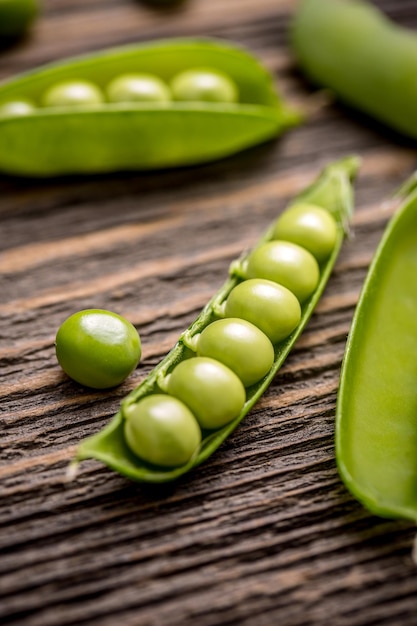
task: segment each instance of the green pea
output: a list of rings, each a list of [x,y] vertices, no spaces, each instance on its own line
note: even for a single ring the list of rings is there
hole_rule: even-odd
[[[264,278],[281,284],[292,292],[300,302],[304,302],[313,292],[318,284],[320,275],[318,263],[311,253],[300,246],[290,242],[280,241],[270,241],[254,249],[247,261],[245,273],[248,278]]]
[[[291,291],[281,285],[265,279],[249,279],[237,285],[230,293],[225,304],[225,316],[241,318],[255,325],[268,336],[272,343],[277,343],[287,338],[300,322],[301,316],[301,308],[298,300]]]
[[[204,329],[199,337],[197,345],[197,354],[218,360],[235,372],[246,388],[257,382],[267,374],[272,366],[274,359],[274,350],[271,342],[265,334],[253,324],[242,319],[234,318],[228,318],[215,321],[210,324]]]
[[[90,309],[75,313],[63,322],[56,335],[56,355],[59,363],[67,375],[84,386],[100,389],[113,387],[119,384],[136,368],[141,356],[141,342],[137,331],[133,325],[122,317],[109,311],[98,309]]]
[[[201,442],[201,432],[198,424],[192,413],[179,399],[161,394],[149,395],[124,409],[124,433],[126,442],[133,453],[150,463],[165,467],[177,467],[185,464],[191,459],[198,449]]]
[[[107,95],[110,102],[167,102],[171,100],[171,95],[168,86],[161,80],[157,77],[149,74],[126,74],[118,77],[109,83],[107,90]]]
[[[205,429],[216,429],[228,423],[239,415],[244,405],[246,398],[245,389],[236,374],[223,364],[211,358],[205,358],[197,356],[183,361],[176,366],[168,378],[167,387],[168,392],[186,404],[196,417],[201,427]]]
[[[13,101],[6,102],[0,106],[0,116],[16,116],[27,115],[33,112],[36,108],[34,104],[28,100],[17,100]]]
[[[273,232],[273,238],[293,242],[307,249],[317,260],[320,263],[327,259],[335,247],[337,239],[337,228],[335,219],[328,211],[320,207],[310,204],[302,203],[294,205],[283,212],[276,222]]]
[[[101,104],[104,100],[104,97],[100,89],[94,84],[88,81],[82,80],[76,81],[67,81],[56,84],[46,91],[43,97],[42,102],[44,107],[81,106]]]
[[[15,37],[24,33],[33,21],[38,11],[38,4],[37,0],[0,0],[0,37]]]
[[[238,91],[237,87],[231,78],[219,71],[203,68],[198,68],[185,71],[179,74],[172,80],[171,87],[174,99],[180,101],[222,102],[233,103],[238,101]]]

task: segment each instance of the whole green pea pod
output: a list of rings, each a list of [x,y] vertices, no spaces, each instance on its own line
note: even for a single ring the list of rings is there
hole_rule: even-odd
[[[417,520],[417,253],[417,186],[415,176],[408,185],[410,192],[389,222],[372,261],[357,305],[348,339],[342,367],[336,414],[336,452],[340,475],[351,493],[372,512],[383,517]]]
[[[276,90],[272,76],[255,57],[240,47],[213,39],[171,39],[109,50],[48,65],[38,70],[31,71],[0,84],[0,171],[24,176],[49,176],[77,173],[96,173],[120,170],[163,168],[203,163],[222,158],[270,139],[301,121],[301,115],[283,102]],[[193,68],[208,68],[226,75],[236,86],[239,96],[238,102],[111,102],[94,100],[85,106],[44,106],[46,92],[68,81],[82,81],[105,93],[108,84],[118,77],[139,73],[154,76],[168,85],[176,75]],[[30,110],[21,110],[21,102],[34,104]],[[2,105],[6,108],[6,114],[1,115]],[[20,107],[16,115],[13,103]]]
[[[359,0],[301,0],[292,25],[292,45],[300,66],[314,83],[329,88],[342,100],[398,131],[413,138],[417,138],[417,83],[415,78],[417,74],[417,34],[393,23],[372,4]]]
[[[281,221],[276,221],[265,233],[254,248],[231,264],[229,278],[204,308],[194,323],[183,334],[173,349],[146,378],[143,382],[122,401],[121,409],[102,431],[79,444],[75,460],[68,473],[72,475],[79,461],[89,458],[98,459],[114,470],[134,480],[149,482],[164,482],[172,480],[194,468],[207,459],[233,431],[268,387],[305,327],[327,283],[346,234],[347,226],[353,210],[353,190],[351,182],[359,166],[359,158],[351,156],[329,164],[306,190],[297,196],[283,214],[301,206],[315,206],[314,215],[321,211],[332,217],[336,226],[332,247],[325,258],[316,263],[318,274],[313,291],[298,304],[299,314],[295,327],[289,328],[284,337],[276,336],[268,369],[257,374],[255,383],[246,380],[246,389],[229,367],[233,367],[233,362],[226,362],[208,400],[204,399],[201,441],[191,458],[180,466],[164,468],[149,464],[132,452],[126,441],[125,427],[139,406],[158,405],[160,409],[172,395],[187,400],[189,377],[194,375],[193,363],[213,364],[218,357],[228,359],[236,346],[238,354],[237,374],[241,365],[247,366],[253,375],[253,366],[258,367],[256,350],[242,356],[242,344],[230,342],[228,320],[234,327],[239,311],[234,301],[232,318],[224,317],[230,294],[238,287],[252,282],[248,275],[249,261],[252,255],[277,242],[274,238]],[[239,406],[238,412],[232,414],[232,419],[215,428],[212,409],[223,403],[232,399],[232,412]],[[218,325],[222,326],[223,338],[229,348],[219,352],[209,337],[202,341],[204,335]],[[263,337],[262,343],[270,341],[259,328],[266,330],[269,322],[261,307],[258,329],[250,322],[243,322],[245,333],[248,329],[251,342],[253,329]],[[128,436],[140,447],[152,446],[152,433],[146,430],[140,433],[128,432]],[[172,408],[179,423],[187,423],[187,438],[196,444],[195,431],[190,432],[190,412],[177,416],[177,404]],[[178,452],[175,459],[182,458],[183,451],[176,436],[174,441],[170,434],[171,448]],[[192,412],[201,399],[198,387],[190,405]],[[268,349],[262,346],[263,367],[269,358]],[[230,381],[230,398],[223,381]],[[288,321],[284,309],[279,323]],[[249,303],[245,297],[242,304],[246,312]],[[295,296],[290,293],[292,300],[284,299],[292,306]],[[240,388],[244,395],[240,406]],[[274,300],[268,314],[276,307]],[[151,419],[148,413],[146,417],[148,425]],[[205,422],[208,409],[209,421]],[[250,320],[256,324],[256,316]],[[195,349],[201,356],[195,357]],[[153,458],[161,458],[156,453]],[[285,288],[279,285],[278,291]]]

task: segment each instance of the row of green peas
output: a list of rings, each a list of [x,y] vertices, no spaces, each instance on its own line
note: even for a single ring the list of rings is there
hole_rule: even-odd
[[[98,85],[86,80],[76,80],[60,82],[51,86],[43,95],[41,102],[41,107],[88,106],[100,105],[106,102],[113,103],[143,103],[164,104],[172,101],[187,102],[236,103],[239,99],[238,88],[233,80],[223,72],[210,68],[192,68],[180,73],[173,78],[169,85],[157,76],[145,73],[126,74],[115,77],[103,91]],[[37,107],[35,103],[27,99],[8,101],[0,107],[0,115],[24,115],[32,113]]]
[[[258,382],[267,375],[274,361],[274,346],[288,337],[300,323],[301,308],[317,287],[320,277],[320,266],[330,255],[336,243],[337,233],[336,221],[329,212],[318,206],[306,204],[296,204],[286,209],[274,224],[271,239],[255,248],[244,261],[233,267],[232,271],[241,279],[215,312],[217,318],[206,326],[198,335],[182,338],[194,355],[177,364],[172,371],[158,380],[160,392],[146,396],[123,409],[125,439],[132,452],[143,460],[157,466],[178,467],[188,462],[197,453],[202,440],[202,433],[220,428],[235,418],[241,411],[246,400],[247,389]]]

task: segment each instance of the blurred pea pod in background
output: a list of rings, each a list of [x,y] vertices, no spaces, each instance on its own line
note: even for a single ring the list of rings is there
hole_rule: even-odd
[[[35,19],[39,12],[39,4],[37,0],[0,0],[0,44],[23,35],[29,28]]]
[[[408,137],[417,138],[417,80],[417,33],[394,23],[372,4],[361,0],[302,0],[294,16],[291,32],[291,41],[298,63],[309,79],[316,85],[328,88],[342,101]]]
[[[241,98],[238,103],[222,102],[169,102],[163,106],[131,102],[124,105],[105,103],[92,107],[40,107],[23,115],[1,116],[0,170],[8,173],[29,176],[50,176],[74,173],[95,173],[128,169],[153,169],[197,164],[225,157],[271,139],[303,121],[303,115],[285,102],[278,91],[273,76],[250,52],[236,45],[210,38],[172,38],[105,50],[53,63],[2,82],[0,86],[0,106],[18,101],[42,103],[46,93],[55,86],[70,81],[90,81],[103,90],[115,78],[137,71],[137,67],[169,84],[175,76],[195,66],[226,74],[236,85]],[[141,141],[131,141],[132,136],[141,137]]]

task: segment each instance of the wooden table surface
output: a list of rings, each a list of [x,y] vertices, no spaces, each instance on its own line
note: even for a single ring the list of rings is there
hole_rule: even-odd
[[[375,518],[350,496],[338,477],[334,456],[334,418],[338,380],[345,342],[363,279],[392,210],[382,203],[416,166],[415,147],[365,118],[333,103],[280,139],[215,164],[156,173],[129,173],[32,181],[0,176],[1,499],[0,504],[0,623],[27,626],[112,626],[323,625],[416,625],[417,573],[410,554],[416,529],[410,523]],[[307,329],[266,394],[222,448],[202,466],[173,485],[158,487],[132,483],[93,460],[83,463],[76,481],[64,483],[65,471],[79,440],[105,426],[123,398],[158,362],[225,279],[230,261],[254,242],[295,193],[311,182],[325,163],[352,152],[362,155],[363,165],[357,183],[354,237],[346,243],[325,293]],[[28,37],[0,54],[0,78],[67,56],[121,44],[179,35],[219,36],[247,46],[271,69],[286,96],[296,103],[309,104],[312,90],[297,72],[288,47],[288,27],[296,0],[190,0],[171,10],[157,10],[136,0],[44,0],[42,14]],[[55,360],[54,337],[59,324],[73,312],[91,307],[115,310],[135,323],[143,340],[143,362],[120,388],[102,393],[84,389],[64,376]],[[397,21],[417,29],[417,2],[410,0],[379,0],[378,4]]]

